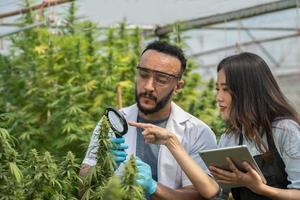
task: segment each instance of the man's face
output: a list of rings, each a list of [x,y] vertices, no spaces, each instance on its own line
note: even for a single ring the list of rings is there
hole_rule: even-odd
[[[153,50],[147,50],[141,57],[140,62],[138,66],[136,78],[136,101],[138,105],[140,111],[145,114],[149,114],[156,113],[170,104],[172,96],[180,89],[183,84],[183,80],[180,80],[181,66],[180,60],[175,57]]]

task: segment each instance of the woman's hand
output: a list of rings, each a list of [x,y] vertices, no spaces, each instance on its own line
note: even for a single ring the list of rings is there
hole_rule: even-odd
[[[222,183],[229,183],[238,184],[248,188],[254,192],[255,193],[260,194],[264,187],[266,183],[265,179],[259,175],[257,171],[247,162],[243,162],[242,164],[246,172],[243,172],[239,170],[230,158],[225,158],[228,163],[231,171],[224,170],[220,168],[218,168],[214,166],[209,166],[209,168],[213,176],[216,178],[217,182]]]
[[[142,123],[132,122],[128,122],[129,125],[144,129],[145,130],[141,133],[144,135],[145,143],[149,143],[162,144],[166,145],[172,137],[176,136],[175,135],[167,130],[167,129],[156,126],[152,124]]]

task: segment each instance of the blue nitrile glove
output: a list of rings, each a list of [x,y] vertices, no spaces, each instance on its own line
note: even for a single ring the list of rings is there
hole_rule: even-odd
[[[126,160],[127,154],[124,150],[128,148],[128,145],[124,144],[125,140],[123,137],[119,137],[121,138],[111,138],[112,143],[113,141],[112,153],[114,157],[114,160],[116,163],[118,167],[122,162]]]
[[[143,187],[144,191],[146,196],[150,196],[156,192],[157,188],[157,183],[156,181],[152,179],[152,175],[151,168],[148,164],[145,163],[138,158],[136,159],[137,169],[137,183]]]

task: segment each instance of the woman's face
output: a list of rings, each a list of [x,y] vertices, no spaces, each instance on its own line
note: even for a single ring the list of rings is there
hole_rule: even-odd
[[[218,73],[217,77],[216,88],[217,93],[216,98],[218,105],[221,117],[225,120],[227,121],[229,119],[229,115],[232,101],[232,97],[229,90],[228,86],[226,82],[226,78],[225,73],[223,69],[221,69]]]

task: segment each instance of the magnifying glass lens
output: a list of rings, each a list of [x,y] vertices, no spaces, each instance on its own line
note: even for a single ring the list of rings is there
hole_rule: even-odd
[[[121,113],[120,113],[116,110],[112,108],[107,108],[105,113],[107,117],[112,129],[115,133],[116,137],[122,137],[123,135],[127,133],[128,129],[127,121],[126,120]]]
[[[124,126],[122,122],[118,116],[113,112],[108,112],[108,118],[110,122],[112,127],[117,131],[119,132],[123,132],[124,130]]]

